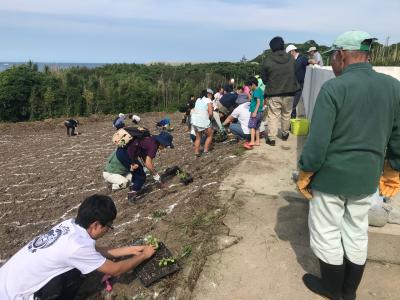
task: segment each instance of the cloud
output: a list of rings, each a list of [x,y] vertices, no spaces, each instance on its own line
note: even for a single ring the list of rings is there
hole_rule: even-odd
[[[336,35],[344,31],[355,29],[362,29],[381,36],[391,36],[395,39],[400,40],[400,34],[398,30],[398,11],[400,11],[400,1],[392,0],[383,0],[379,2],[379,14],[377,14],[377,1],[365,0],[361,3],[344,0],[315,2],[315,0],[291,1],[270,1],[250,0],[246,1],[230,0],[185,0],[166,1],[156,0],[55,0],[11,0],[1,4],[0,11],[4,11],[25,14],[40,14],[54,17],[48,25],[62,23],[64,28],[68,22],[73,30],[78,26],[92,26],[97,26],[101,32],[105,22],[111,31],[115,26],[121,29],[128,27],[127,22],[149,21],[169,23],[177,23],[187,26],[200,26],[211,29],[244,31],[253,30],[300,32],[308,32],[325,33],[329,35]],[[40,25],[38,21],[37,26],[46,26],[45,22]],[[85,23],[81,20],[85,18],[89,19]],[[57,17],[62,17],[58,22]]]

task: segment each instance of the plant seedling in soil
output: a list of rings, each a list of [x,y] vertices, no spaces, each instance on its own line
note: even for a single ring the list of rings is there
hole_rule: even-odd
[[[192,249],[191,245],[185,245],[187,246],[183,247],[182,251],[179,257],[180,260],[182,258],[188,256],[192,253]]]
[[[177,170],[177,176],[182,180],[186,180],[188,177],[188,175],[185,171]]]
[[[178,170],[176,174],[180,178],[180,182],[184,184],[184,185],[188,185],[189,183],[193,182],[193,179],[190,174],[184,171]]]
[[[147,235],[144,239],[144,241],[146,245],[150,245],[154,247],[156,249],[160,248],[159,247],[159,243],[157,238],[151,235]]]
[[[157,219],[161,218],[166,215],[167,215],[167,212],[164,210],[156,210],[155,212],[154,210],[152,217],[153,215],[153,218]]]
[[[169,258],[162,258],[159,262],[159,267],[164,267],[169,265],[175,263],[176,259],[177,258],[171,257],[167,257]]]

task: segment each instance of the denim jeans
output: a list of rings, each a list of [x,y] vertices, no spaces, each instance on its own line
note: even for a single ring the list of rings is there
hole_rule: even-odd
[[[138,161],[134,162],[140,166],[132,173],[132,184],[130,188],[131,191],[134,191],[139,192],[144,184],[146,180],[146,174],[144,171],[142,164]]]
[[[242,140],[248,140],[250,139],[250,135],[248,134],[244,134],[243,130],[239,122],[235,123],[231,123],[231,126],[230,124],[229,128],[233,134],[237,137]]]

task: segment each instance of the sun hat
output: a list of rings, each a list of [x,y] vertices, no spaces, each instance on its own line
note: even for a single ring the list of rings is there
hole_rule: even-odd
[[[373,37],[368,33],[363,31],[348,31],[338,36],[334,41],[330,49],[323,53],[326,53],[338,50],[350,50],[369,51],[372,42],[377,39]]]
[[[125,115],[123,113],[119,113],[118,117],[119,115],[119,118],[125,118]]]
[[[214,94],[213,90],[209,88],[207,89],[207,93],[212,94]]]
[[[159,135],[155,135],[154,137],[158,143],[159,142],[162,145],[166,147],[173,148],[174,148],[174,145],[172,144],[173,136],[167,132],[166,131],[162,131]]]
[[[309,48],[307,52],[308,53],[312,51],[317,51],[317,48],[313,46]]]
[[[288,53],[293,50],[297,50],[297,47],[291,44],[287,46],[286,49],[286,53]]]

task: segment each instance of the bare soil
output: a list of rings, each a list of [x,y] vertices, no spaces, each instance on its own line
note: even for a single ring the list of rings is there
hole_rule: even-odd
[[[195,157],[186,127],[181,124],[181,114],[171,115],[175,148],[162,150],[155,159],[156,168],[160,171],[172,166],[176,165],[193,176],[194,181],[186,186],[179,183],[179,178],[172,178],[162,190],[151,183],[152,179],[148,178],[146,191],[134,206],[127,203],[127,189],[111,194],[101,175],[106,158],[114,148],[110,140],[114,130],[111,124],[114,116],[80,118],[79,136],[67,137],[63,123],[64,119],[53,119],[40,122],[29,122],[13,124],[0,124],[0,237],[0,262],[4,262],[29,241],[36,236],[61,221],[75,216],[79,204],[86,197],[95,193],[110,194],[117,205],[118,215],[115,221],[115,230],[99,241],[100,245],[122,246],[148,234],[158,237],[171,251],[177,257],[187,245],[192,246],[192,254],[179,262],[184,270],[188,265],[192,266],[189,274],[181,271],[147,289],[142,286],[134,274],[127,274],[115,280],[114,292],[118,299],[140,299],[151,298],[158,294],[158,299],[165,299],[173,293],[177,285],[193,287],[204,262],[203,258],[209,251],[206,241],[212,242],[213,236],[227,230],[223,225],[222,220],[225,210],[218,202],[216,195],[220,183],[231,168],[239,163],[241,152],[238,145],[230,145],[226,143],[216,144],[210,154],[199,158]],[[155,122],[162,118],[165,114],[149,113],[141,116],[144,125],[156,134]],[[99,299],[101,294],[87,288],[81,292],[81,298]]]

